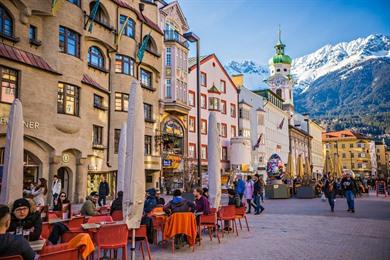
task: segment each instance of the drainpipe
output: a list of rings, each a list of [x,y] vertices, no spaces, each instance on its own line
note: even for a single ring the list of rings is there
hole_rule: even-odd
[[[108,76],[108,92],[109,90],[108,97],[108,107],[107,111],[108,113],[107,117],[108,121],[107,128],[107,148],[106,153],[107,157],[106,162],[107,167],[112,167],[112,165],[110,163],[110,141],[111,121],[111,94],[112,86],[111,67],[111,62],[110,53],[111,53],[108,49],[107,53],[108,61],[108,67],[109,71]]]

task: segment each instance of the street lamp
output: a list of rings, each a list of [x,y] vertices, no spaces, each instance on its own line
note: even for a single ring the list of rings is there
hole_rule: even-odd
[[[185,39],[186,39],[190,42],[195,42],[196,44],[196,66],[197,72],[196,76],[197,90],[197,139],[198,143],[197,148],[197,163],[198,181],[198,185],[201,186],[202,184],[201,162],[201,113],[200,102],[201,96],[200,91],[201,93],[200,86],[200,39],[195,33],[191,32],[188,32],[183,35]]]

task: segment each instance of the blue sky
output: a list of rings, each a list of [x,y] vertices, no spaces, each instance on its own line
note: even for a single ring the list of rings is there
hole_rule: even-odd
[[[273,47],[276,41],[279,23],[282,29],[282,41],[287,45],[286,52],[293,58],[302,56],[310,53],[327,44],[333,44],[343,41],[348,41],[375,33],[390,35],[390,0],[265,0],[178,0],[192,30],[201,37],[201,50],[202,54],[216,53],[223,63],[233,60],[239,60],[250,59],[261,64],[266,64],[268,60],[274,53]],[[192,49],[191,54],[195,55]]]

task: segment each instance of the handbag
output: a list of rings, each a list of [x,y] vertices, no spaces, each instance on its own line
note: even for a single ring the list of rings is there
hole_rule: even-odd
[[[326,201],[326,197],[324,193],[322,193],[321,197],[321,201],[324,202]]]

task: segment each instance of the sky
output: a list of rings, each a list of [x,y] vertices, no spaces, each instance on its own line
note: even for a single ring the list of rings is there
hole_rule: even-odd
[[[252,60],[260,64],[266,64],[268,60],[274,53],[273,47],[276,42],[279,23],[282,31],[282,41],[286,46],[286,53],[293,58],[301,57],[314,51],[327,44],[334,44],[344,41],[349,41],[376,33],[390,35],[390,0],[259,0],[178,0],[181,6],[189,24],[191,30],[201,38],[201,55],[216,53],[221,62],[225,64],[232,60],[239,61],[247,59]],[[191,46],[191,56],[195,55],[194,48]]]

